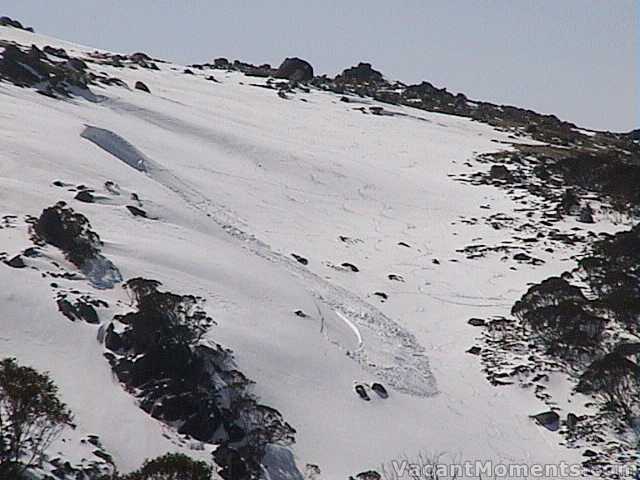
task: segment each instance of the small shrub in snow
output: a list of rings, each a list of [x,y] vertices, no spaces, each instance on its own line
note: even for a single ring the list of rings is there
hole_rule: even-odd
[[[68,260],[80,268],[84,266],[87,261],[95,258],[99,253],[102,244],[98,235],[91,228],[90,222],[84,215],[75,212],[63,202],[59,202],[54,206],[44,209],[40,216],[33,225],[33,231],[38,239],[61,249],[65,254]]]
[[[212,473],[212,467],[204,462],[194,460],[184,454],[174,453],[169,453],[151,460],[147,460],[140,469],[114,480],[210,480]]]

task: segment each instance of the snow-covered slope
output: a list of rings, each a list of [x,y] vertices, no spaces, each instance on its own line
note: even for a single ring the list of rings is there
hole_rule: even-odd
[[[314,90],[280,98],[275,91],[254,86],[265,82],[236,72],[215,71],[218,83],[206,80],[201,72],[186,76],[179,65],[159,64],[160,71],[91,65],[132,85],[143,80],[152,94],[116,87],[92,88],[99,101],[54,99],[0,82],[0,214],[15,215],[0,232],[0,249],[11,257],[31,245],[25,218],[62,199],[89,218],[105,243],[103,251],[125,278],[140,276],[160,280],[168,289],[202,296],[217,325],[210,330],[211,339],[234,350],[240,369],[256,382],[256,392],[264,403],[278,409],[297,432],[293,451],[301,472],[307,464],[318,464],[326,479],[338,479],[419,452],[448,452],[455,457],[511,463],[579,462],[579,452],[559,447],[556,436],[532,422],[528,415],[547,408],[518,387],[494,388],[484,379],[478,357],[465,353],[479,333],[466,321],[475,316],[505,315],[527,285],[566,268],[573,252],[563,247],[549,253],[543,244],[528,251],[547,262],[537,267],[495,253],[473,260],[456,251],[473,244],[498,245],[514,241],[514,226],[495,230],[488,222],[471,220],[502,212],[520,225],[526,222],[522,203],[511,200],[503,190],[457,182],[453,176],[467,172],[477,154],[510,148],[508,134],[471,120],[396,106],[384,106],[389,115],[366,115],[355,108],[372,103],[361,98],[345,104],[334,94]],[[143,412],[115,379],[96,339],[100,327],[67,321],[56,309],[55,292],[77,289],[110,304],[99,311],[103,322],[128,309],[129,299],[119,285],[108,289],[93,281],[52,278],[53,260],[73,271],[57,250],[47,246],[45,259],[29,259],[30,269],[0,268],[0,354],[50,372],[76,417],[77,429],[66,431],[54,450],[78,457],[80,438],[97,433],[121,470],[132,470],[148,457],[177,449],[209,460],[209,450],[184,439]],[[1,26],[0,37],[23,44],[54,45],[81,52],[89,49]],[[381,381],[390,390],[390,398],[364,402],[353,392],[355,382]],[[79,203],[71,187],[82,184],[96,190],[96,203]],[[132,216],[125,207],[135,191],[151,220]],[[120,195],[103,187],[107,180],[119,185]],[[306,266],[294,260],[292,252],[309,260]],[[593,229],[611,228],[604,220]]]

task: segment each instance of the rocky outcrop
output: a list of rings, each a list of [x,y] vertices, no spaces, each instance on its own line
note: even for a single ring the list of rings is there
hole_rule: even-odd
[[[203,300],[191,295],[181,295],[159,290],[160,282],[136,277],[124,284],[136,306],[135,310],[119,316],[106,328],[105,345],[110,351],[106,355],[118,379],[137,395],[141,408],[155,418],[176,428],[179,433],[204,442],[218,444],[214,458],[221,468],[220,474],[224,479],[255,478],[248,474],[260,472],[261,463],[269,445],[273,443],[285,445],[293,442],[295,430],[285,422],[278,411],[259,403],[250,390],[252,382],[236,368],[232,352],[217,345],[206,346],[200,343],[203,336],[214,322],[201,308]]]
[[[86,63],[80,59],[63,57],[50,58],[47,53],[35,46],[31,46],[27,51],[13,44],[5,44],[0,61],[0,80],[8,81],[18,86],[36,88],[38,92],[53,97],[61,96],[65,98],[78,91],[88,91],[88,85],[93,82],[93,77],[88,73]]]
[[[382,73],[372,68],[372,64],[362,62],[355,66],[344,70],[341,74],[336,77],[336,80],[342,82],[358,82],[379,83],[383,81],[383,77]]]
[[[34,32],[34,29],[31,27],[27,27],[22,25],[22,23],[17,20],[11,18],[7,16],[1,16],[0,19],[0,26],[5,26],[19,29],[24,30],[30,32]]]

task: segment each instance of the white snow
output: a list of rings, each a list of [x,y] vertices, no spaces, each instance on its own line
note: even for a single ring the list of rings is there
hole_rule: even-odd
[[[465,353],[479,333],[466,322],[473,316],[507,315],[512,303],[533,283],[573,265],[569,249],[535,253],[547,263],[537,268],[495,255],[469,261],[455,250],[477,242],[494,245],[512,238],[510,229],[495,230],[482,222],[470,226],[458,220],[498,212],[526,220],[503,191],[456,182],[448,175],[471,171],[464,163],[478,154],[506,147],[507,134],[468,119],[385,105],[395,116],[364,115],[334,95],[315,90],[283,100],[273,91],[249,85],[263,81],[236,73],[212,72],[221,83],[206,82],[202,73],[183,75],[179,66],[160,64],[160,72],[92,66],[132,85],[139,79],[150,87],[151,94],[115,87],[91,87],[102,101],[56,100],[0,82],[0,214],[18,215],[17,228],[0,230],[0,250],[12,255],[31,245],[24,219],[62,199],[87,216],[105,243],[103,253],[126,279],[137,275],[160,280],[168,290],[205,296],[207,309],[217,322],[209,338],[234,350],[240,369],[256,382],[256,391],[264,403],[277,408],[298,432],[293,450],[300,470],[308,463],[319,464],[325,479],[339,479],[418,452],[447,452],[468,459],[489,459],[502,462],[551,463],[580,461],[580,454],[557,445],[560,438],[532,422],[528,415],[547,409],[528,392],[515,387],[494,388],[485,380],[478,357]],[[77,431],[67,431],[55,448],[72,453],[75,440],[89,433],[97,433],[122,470],[135,469],[145,458],[178,449],[208,459],[208,451],[190,450],[189,445],[140,410],[113,377],[96,339],[97,327],[70,322],[57,312],[50,283],[91,293],[111,306],[100,311],[103,323],[130,307],[121,287],[98,290],[88,282],[46,278],[33,269],[16,270],[0,265],[0,353],[50,372],[76,416]],[[86,48],[0,26],[0,37],[28,44],[61,46],[81,53]],[[90,186],[110,200],[87,204],[73,200],[74,193],[52,185],[53,180]],[[367,383],[379,380],[389,388],[391,397],[364,402],[353,392],[353,381]],[[154,221],[133,217],[124,207],[134,191]],[[115,181],[123,191],[119,197],[104,190],[104,181]],[[359,273],[332,268],[345,262],[358,266]],[[290,257],[294,251],[310,260],[305,268]],[[60,253],[48,246],[47,254],[63,263]],[[377,290],[389,294],[385,303],[372,294]],[[391,273],[403,276],[404,283],[387,279]],[[340,234],[363,242],[342,243]],[[293,315],[299,308],[309,317]]]

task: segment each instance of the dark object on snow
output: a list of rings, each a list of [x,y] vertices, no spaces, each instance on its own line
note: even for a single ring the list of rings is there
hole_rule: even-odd
[[[353,272],[359,272],[359,269],[354,265],[350,263],[346,262],[345,262],[340,265],[343,267],[349,269]]]
[[[102,244],[98,235],[93,231],[87,218],[83,215],[75,212],[66,206],[65,202],[58,202],[55,206],[46,208],[35,223],[33,229],[38,239],[43,241],[63,250],[66,256],[72,263],[81,268],[88,260],[97,258]]]
[[[506,166],[502,165],[493,165],[490,169],[490,174],[491,178],[496,179],[505,180],[509,181],[513,179],[512,175]]]
[[[297,261],[303,265],[308,265],[308,260],[304,257],[301,256],[294,253],[291,253],[291,256]]]
[[[389,299],[388,298],[388,295],[386,293],[382,292],[374,292],[373,296],[374,295],[375,295],[385,300]]]
[[[582,223],[592,224],[595,223],[593,216],[593,210],[589,204],[587,204],[580,210],[579,215],[578,221]]]
[[[371,389],[376,393],[382,398],[386,399],[389,395],[385,387],[381,384],[377,382],[371,384]]]
[[[296,57],[291,58],[286,58],[275,73],[276,78],[284,78],[295,81],[307,81],[312,79],[314,75],[313,67],[306,61]]]
[[[70,59],[69,58],[69,56],[65,49],[61,48],[56,48],[49,45],[48,45],[44,47],[43,48],[43,52],[49,55],[56,56],[60,58]]]
[[[477,318],[471,318],[468,322],[469,325],[476,327],[480,327],[485,326],[485,322],[483,319]]]
[[[395,274],[389,274],[388,277],[389,280],[395,281],[404,282],[404,280],[402,276]]]
[[[231,67],[230,63],[228,59],[223,57],[219,57],[214,60],[214,68],[219,69],[226,69]]]
[[[73,304],[67,300],[62,298],[57,301],[58,308],[61,313],[71,321],[82,320],[90,324],[99,324],[99,318],[96,311],[93,306],[80,300]]]
[[[86,203],[94,203],[94,198],[91,192],[87,190],[81,190],[83,191],[78,192],[74,198],[79,201]]]
[[[194,75],[194,73],[190,68],[189,70],[188,68],[184,70],[183,73],[189,75]]]
[[[570,413],[567,415],[566,424],[568,429],[573,430],[579,421],[579,419],[574,413]]]
[[[134,88],[137,90],[140,90],[147,93],[150,93],[150,89],[144,83],[140,81],[137,81],[135,84]]]
[[[397,243],[399,244],[397,245],[409,248],[411,248],[410,245],[402,241]]]
[[[480,354],[482,350],[481,348],[477,346],[474,346],[470,348],[465,352],[474,355],[478,355]]]
[[[144,218],[148,218],[146,211],[143,210],[135,206],[127,205],[126,208],[135,216]]]
[[[355,480],[382,480],[382,476],[376,471],[372,470],[368,471],[365,471],[357,474],[355,478]],[[353,476],[349,478],[353,479]]]
[[[32,32],[33,34],[34,30],[32,27],[27,27],[23,26],[20,22],[11,18],[7,16],[4,16],[0,17],[0,26],[5,26],[19,29],[31,32]]]
[[[24,261],[20,255],[17,255],[7,261],[5,261],[5,264],[13,268],[18,268],[18,269],[27,267]]]
[[[341,74],[336,77],[336,81],[351,82],[372,82],[374,83],[383,81],[383,77],[382,73],[372,68],[370,63],[361,62],[356,66],[344,70]]]
[[[434,264],[439,265],[440,263],[441,262],[437,259],[433,259],[432,262]]]
[[[300,310],[297,310],[293,313],[297,316],[303,318],[307,318],[308,316],[304,311]]]
[[[558,430],[560,426],[560,417],[556,412],[552,411],[548,411],[531,416],[537,423],[546,428],[550,431],[554,432]]]
[[[366,391],[365,387],[361,384],[357,384],[355,387],[356,392],[360,398],[366,401],[370,401],[370,398]]]

